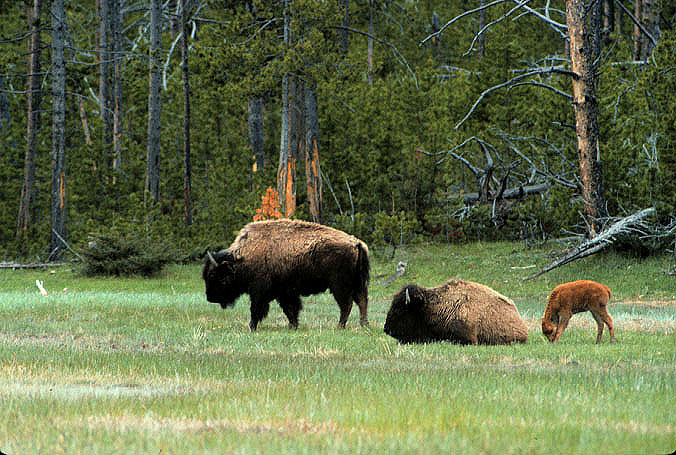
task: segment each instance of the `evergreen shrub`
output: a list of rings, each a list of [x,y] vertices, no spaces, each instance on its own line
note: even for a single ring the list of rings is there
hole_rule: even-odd
[[[110,276],[142,276],[147,277],[159,274],[165,265],[176,260],[173,250],[165,242],[148,241],[141,235],[133,233],[122,234],[116,233],[109,233],[96,236],[83,251],[84,263],[83,273],[87,276],[105,275]]]

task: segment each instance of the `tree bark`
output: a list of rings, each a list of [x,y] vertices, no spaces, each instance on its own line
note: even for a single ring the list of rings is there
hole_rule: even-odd
[[[485,52],[485,34],[481,33],[477,43],[478,47],[478,58],[483,59]],[[479,16],[479,30],[482,31],[486,24],[486,9],[481,9]],[[479,0],[479,7],[483,8],[485,5],[485,0]]]
[[[180,0],[180,4],[181,16],[180,16],[182,40],[182,71],[184,102],[184,214],[186,226],[192,226],[192,198],[191,175],[192,171],[191,166],[190,129],[190,94],[189,77],[188,54],[188,31],[187,26],[188,12],[186,8],[186,0]]]
[[[112,99],[113,101],[113,139],[114,147],[113,168],[117,170],[121,168],[122,164],[122,148],[121,144],[122,134],[122,34],[121,26],[122,22],[122,15],[121,0],[112,0],[111,17],[111,29],[112,47],[113,69],[112,73],[113,77]]]
[[[154,204],[158,203],[160,198],[160,150],[161,128],[161,72],[162,68],[161,55],[161,35],[162,7],[161,0],[152,0],[151,11],[150,69],[150,76],[148,130],[147,161],[147,168],[145,189]]]
[[[343,29],[341,33],[342,33],[342,38],[341,40],[343,53],[347,53],[349,48],[349,32],[345,29]],[[349,27],[349,0],[343,0],[344,15],[343,20],[343,24],[342,22],[343,27]]]
[[[309,88],[305,88],[304,92],[306,137],[305,142],[306,176],[307,196],[310,215],[314,222],[321,223],[322,219],[322,204],[323,206],[320,160],[320,152],[319,129],[317,102],[314,92]]]
[[[9,106],[9,100],[5,92],[5,76],[0,76],[0,131],[6,128],[10,129],[9,128],[11,123],[11,112]]]
[[[103,139],[105,161],[107,166],[111,168],[113,162],[110,146],[113,141],[112,112],[110,98],[110,85],[111,75],[110,54],[111,6],[112,0],[100,0],[99,58],[100,56],[99,69],[99,94],[100,114],[102,118],[104,126]]]
[[[17,222],[17,236],[20,240],[33,229],[32,223],[34,216],[34,210],[33,203],[35,191],[35,158],[37,142],[37,133],[40,127],[41,78],[40,71],[40,22],[41,0],[33,0],[33,7],[26,7],[28,25],[31,34],[28,40],[28,53],[27,104],[27,136],[24,166],[24,176]]]
[[[257,95],[248,100],[248,126],[249,140],[254,160],[253,172],[257,172],[257,171],[265,168],[264,134],[263,131],[263,99]]]
[[[641,50],[642,46],[641,41],[643,38],[638,24],[634,24],[633,41],[634,46],[633,49],[633,60],[637,61],[641,60]],[[634,12],[634,16],[637,21],[641,22],[641,6],[642,0],[634,0],[635,7]]]
[[[658,0],[642,0],[642,23],[649,34],[657,40],[659,39],[660,33],[659,25],[660,11],[660,5]],[[647,36],[643,35],[641,38],[641,60],[646,61],[651,56],[654,46],[651,40]]]
[[[373,0],[369,0],[369,31],[367,57],[368,67],[367,72],[367,76],[368,84],[371,85],[372,83],[373,59],[373,38],[374,34],[373,13]]]
[[[601,1],[592,1],[586,9],[583,0],[566,0],[566,14],[572,69],[576,75],[573,79],[573,103],[576,120],[577,147],[588,237],[593,237],[600,231],[600,219],[606,215],[602,181],[602,169],[600,156],[599,131],[597,112],[596,86],[598,66],[598,58],[600,54]]]
[[[53,83],[52,88],[53,102],[52,121],[53,125],[52,152],[51,210],[51,223],[52,231],[50,243],[51,259],[55,258],[55,252],[62,249],[64,245],[62,239],[66,239],[66,171],[65,160],[66,156],[65,141],[66,133],[65,110],[65,95],[66,79],[64,49],[65,14],[64,5],[64,0],[52,0],[51,12],[52,22],[52,67],[51,71]]]

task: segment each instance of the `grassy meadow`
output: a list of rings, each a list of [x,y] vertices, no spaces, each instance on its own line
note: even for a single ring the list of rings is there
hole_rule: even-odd
[[[359,328],[356,306],[345,330],[336,330],[339,309],[329,294],[305,298],[298,331],[292,331],[276,302],[256,333],[248,332],[249,304],[245,297],[227,311],[205,300],[199,265],[172,266],[156,279],[84,278],[70,268],[0,272],[0,450],[7,454],[111,454],[385,453],[430,454],[529,453],[667,454],[676,450],[676,277],[666,273],[674,262],[671,255],[641,260],[607,252],[564,266],[529,282],[519,280],[552,261],[556,246],[532,247],[517,243],[478,243],[469,245],[416,245],[398,250],[394,260],[381,251],[372,251],[372,279],[370,287],[370,328]],[[381,331],[392,294],[409,281],[432,286],[454,277],[481,282],[512,298],[531,329],[526,346],[459,346],[448,343],[401,345]],[[607,329],[602,344],[595,346],[596,326],[590,313],[576,315],[556,346],[542,338],[538,324],[550,290],[559,283],[584,278],[606,283],[615,294],[609,311],[615,320],[617,343],[609,345]],[[408,262],[407,274],[386,287],[379,276],[392,274],[399,260]],[[39,295],[35,280],[42,280],[49,296]]]

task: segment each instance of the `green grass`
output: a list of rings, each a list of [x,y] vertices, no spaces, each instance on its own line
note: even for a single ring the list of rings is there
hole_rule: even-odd
[[[306,298],[298,331],[287,330],[284,316],[276,303],[256,333],[248,333],[248,302],[245,298],[226,311],[205,301],[199,266],[172,266],[158,279],[85,279],[67,268],[39,271],[0,271],[0,450],[8,454],[238,453],[671,453],[676,447],[676,278],[666,274],[673,259],[669,256],[639,260],[608,253],[582,260],[525,283],[519,279],[537,270],[511,267],[544,266],[552,260],[549,249],[526,248],[518,243],[492,243],[457,246],[423,245],[401,250],[393,261],[373,251],[369,329],[359,328],[356,307],[345,331],[337,330],[338,307],[328,294]],[[458,346],[450,344],[401,345],[381,331],[392,294],[409,281],[432,287],[454,276],[484,283],[513,298],[530,327],[529,343],[517,346]],[[618,343],[595,345],[595,324],[589,314],[576,315],[557,346],[546,343],[538,328],[548,293],[558,283],[585,278],[607,283],[615,296],[609,310],[616,323]],[[398,260],[408,261],[408,273],[387,288],[375,276],[392,273]],[[50,295],[38,295],[35,280],[42,280]]]

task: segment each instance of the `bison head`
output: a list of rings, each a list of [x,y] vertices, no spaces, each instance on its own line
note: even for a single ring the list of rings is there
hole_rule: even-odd
[[[542,319],[542,331],[546,338],[551,342],[553,342],[557,326],[555,322],[546,317]]]
[[[384,329],[386,334],[393,337],[402,343],[411,343],[428,340],[430,339],[429,330],[424,319],[424,314],[426,303],[426,297],[423,289],[415,285],[408,285],[393,297],[392,303],[386,318]]]
[[[235,300],[244,292],[238,283],[236,277],[236,260],[231,252],[226,250],[213,254],[207,252],[207,257],[203,268],[202,275],[206,289],[206,297],[209,302],[218,303],[224,308],[234,304]]]

